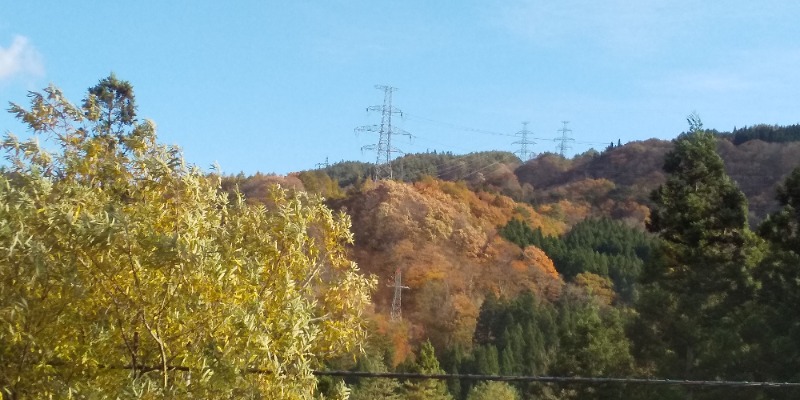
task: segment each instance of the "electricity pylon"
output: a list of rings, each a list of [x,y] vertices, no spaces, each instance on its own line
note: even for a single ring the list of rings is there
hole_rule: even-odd
[[[403,286],[402,283],[401,271],[400,267],[397,267],[395,275],[395,280],[394,285],[389,286],[394,288],[394,295],[392,303],[391,320],[396,321],[402,319],[402,309],[401,311],[402,303],[402,289],[411,289],[407,286]]]
[[[381,111],[381,121],[380,125],[372,125],[355,128],[356,133],[365,131],[372,132],[377,132],[379,135],[378,143],[364,146],[363,145],[362,150],[372,150],[376,151],[375,179],[392,179],[393,175],[391,163],[393,153],[402,153],[402,151],[391,144],[393,135],[403,135],[412,137],[411,134],[392,125],[392,115],[397,114],[402,115],[402,111],[392,106],[392,93],[398,89],[385,85],[376,85],[375,88],[384,91],[384,101],[382,105],[368,106],[367,111]]]
[[[565,152],[571,148],[568,144],[569,141],[574,141],[574,138],[568,137],[568,133],[572,133],[572,130],[567,128],[568,121],[562,121],[563,125],[562,129],[558,130],[558,132],[561,132],[561,137],[554,140],[560,143],[557,146],[557,147],[561,156],[563,157],[565,156]]]
[[[514,135],[521,136],[521,140],[511,143],[520,145],[520,149],[514,153],[519,155],[523,163],[530,159],[530,153],[528,150],[528,145],[533,145],[536,143],[533,141],[528,139],[528,135],[533,134],[527,128],[528,122],[526,121],[521,123],[524,125],[522,130],[518,132]]]

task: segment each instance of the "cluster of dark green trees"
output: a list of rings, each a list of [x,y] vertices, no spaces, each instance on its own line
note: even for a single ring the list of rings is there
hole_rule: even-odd
[[[762,124],[753,126],[735,129],[731,132],[720,133],[717,135],[731,141],[733,144],[738,145],[751,140],[760,140],[766,142],[775,142],[779,143],[796,141],[800,141],[800,124],[785,126],[780,126]]]
[[[691,116],[690,131],[678,137],[663,166],[668,180],[652,193],[652,214],[645,233],[608,219],[591,219],[578,224],[563,237],[549,237],[517,220],[500,229],[503,236],[521,246],[535,245],[546,252],[569,284],[555,302],[524,293],[515,298],[498,299],[489,294],[482,305],[471,349],[439,349],[441,369],[451,373],[577,376],[644,377],[687,380],[800,381],[800,253],[800,168],[794,170],[777,191],[781,209],[770,215],[754,232],[747,222],[747,199],[725,172],[723,162],[716,152],[716,134],[703,129],[698,117]],[[750,388],[746,389],[672,386],[555,384],[515,384],[513,390],[522,398],[584,398],[737,399],[798,398],[800,391],[789,388]],[[475,390],[473,381],[450,381],[446,386],[452,398],[465,399]],[[602,289],[612,288],[610,295]]]
[[[487,297],[481,310],[474,336],[474,348],[469,352],[456,348],[445,353],[442,359],[445,369],[450,373],[520,375],[591,376],[627,376],[633,371],[633,361],[628,342],[625,337],[625,309],[602,304],[579,290],[568,290],[555,303],[539,300],[529,293],[524,293],[513,299],[497,299],[491,295]],[[580,385],[556,386],[541,384],[516,384],[516,390],[527,398],[584,398],[591,395],[607,398],[619,392],[619,388],[609,387],[600,388]],[[475,382],[471,381],[453,381],[448,383],[451,393],[457,398],[464,393],[468,393]]]
[[[540,229],[533,229],[521,220],[512,220],[500,230],[500,235],[523,248],[530,245],[540,248],[552,259],[556,268],[563,277],[570,280],[582,273],[590,273],[610,278],[617,293],[625,302],[631,303],[635,297],[638,278],[645,262],[649,259],[655,244],[654,237],[617,221],[606,218],[585,220],[577,224],[563,237],[545,236]]]

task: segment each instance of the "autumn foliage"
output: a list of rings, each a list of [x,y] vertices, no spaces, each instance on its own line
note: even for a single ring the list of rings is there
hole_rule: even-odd
[[[395,270],[401,268],[404,284],[411,288],[403,291],[403,319],[408,322],[408,335],[412,343],[428,337],[437,349],[457,345],[470,347],[479,307],[486,292],[509,297],[524,290],[530,290],[544,297],[556,298],[563,283],[552,262],[542,251],[534,247],[523,250],[499,236],[496,230],[515,217],[554,235],[562,233],[566,226],[563,222],[536,212],[530,205],[519,203],[501,194],[471,191],[465,184],[426,178],[412,184],[391,181],[369,182],[360,192],[340,201],[333,202],[333,206],[351,215],[355,237],[354,257],[363,269],[382,278],[382,286],[374,295],[377,313],[389,314],[394,290],[385,286],[392,283]]]

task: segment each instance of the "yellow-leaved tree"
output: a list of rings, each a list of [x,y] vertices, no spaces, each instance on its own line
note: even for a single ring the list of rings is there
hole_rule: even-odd
[[[324,360],[357,350],[366,335],[361,314],[367,305],[374,280],[363,276],[345,254],[345,245],[352,240],[349,218],[334,214],[316,197],[273,188],[266,205],[250,206],[219,191],[219,179],[186,164],[177,148],[157,144],[153,123],[137,121],[132,85],[111,75],[92,87],[81,105],[73,105],[52,85],[41,93],[32,93],[29,109],[12,103],[10,110],[34,132],[33,139],[22,141],[8,133],[1,144],[8,160],[0,172],[0,389],[5,398],[233,398],[312,399],[316,381],[312,373]],[[39,136],[53,149],[51,154],[36,140]]]

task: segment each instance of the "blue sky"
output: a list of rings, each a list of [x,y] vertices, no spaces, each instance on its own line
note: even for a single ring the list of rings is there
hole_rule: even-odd
[[[761,123],[786,125],[800,122],[800,2],[795,1],[573,0],[547,1],[302,1],[167,2],[159,1],[101,2],[92,1],[44,2],[0,0],[0,103],[26,103],[26,92],[55,83],[76,103],[88,88],[112,71],[135,86],[140,117],[155,120],[161,141],[181,146],[188,161],[206,169],[216,161],[225,173],[288,172],[314,168],[318,162],[348,160],[375,161],[375,154],[360,148],[378,141],[375,133],[354,134],[355,127],[380,123],[380,114],[365,112],[368,106],[380,104],[384,97],[375,84],[395,86],[394,105],[406,113],[396,124],[416,136],[413,140],[399,136],[393,143],[405,152],[450,151],[458,154],[486,150],[517,150],[512,135],[527,121],[535,139],[534,152],[554,151],[562,120],[568,120],[574,141],[571,153],[604,147],[602,143],[674,137],[686,128],[685,116],[696,110],[708,128],[722,130]],[[26,133],[7,113],[1,113],[0,132]]]

